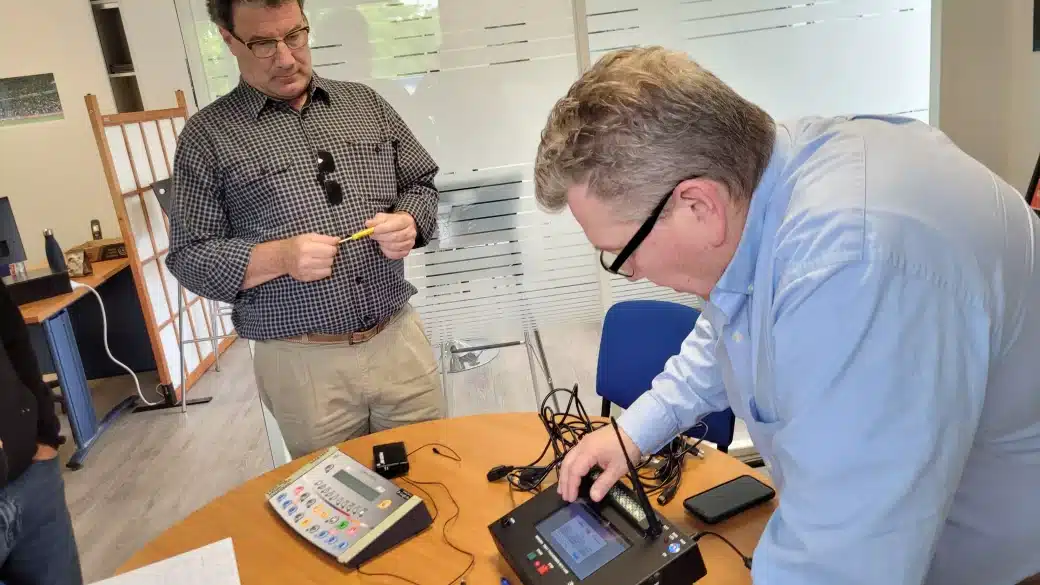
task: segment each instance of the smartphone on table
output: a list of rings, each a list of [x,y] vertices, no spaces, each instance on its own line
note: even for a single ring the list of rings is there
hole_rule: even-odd
[[[709,489],[686,499],[683,504],[686,511],[706,524],[717,524],[740,513],[770,500],[775,496],[775,490],[759,480],[749,475],[743,475],[734,479]]]

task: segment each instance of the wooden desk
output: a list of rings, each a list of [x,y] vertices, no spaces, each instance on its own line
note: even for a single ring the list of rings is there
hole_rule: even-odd
[[[39,324],[65,309],[80,298],[90,293],[85,289],[74,289],[72,292],[18,306],[27,325]],[[74,278],[73,280],[96,288],[123,270],[129,267],[129,258],[93,263],[93,274],[82,278]]]
[[[424,448],[409,456],[411,480],[443,482],[461,508],[459,517],[448,530],[448,537],[455,545],[476,555],[476,565],[465,580],[473,584],[498,584],[504,575],[515,585],[520,583],[498,553],[487,526],[530,496],[512,491],[505,481],[491,484],[486,481],[486,471],[498,464],[523,464],[535,459],[546,442],[546,433],[535,413],[514,413],[471,416],[417,424],[363,437],[341,445],[342,450],[361,462],[371,465],[372,445],[403,440],[409,451],[436,441],[456,450],[464,462],[458,463]],[[266,504],[264,493],[304,464],[302,458],[248,482],[200,509],[144,547],[119,569],[122,573],[231,536],[243,585],[326,585],[330,583],[402,583],[391,578],[360,576],[300,538]],[[366,572],[390,572],[424,585],[447,585],[469,562],[468,557],[455,551],[442,541],[442,524],[455,513],[450,499],[441,487],[423,485],[439,511],[433,527],[363,566]],[[688,496],[743,474],[763,476],[729,456],[708,448],[703,459],[689,457],[678,495],[662,511],[672,524],[691,534],[706,528],[684,513],[681,502]],[[750,574],[738,557],[721,542],[711,537],[699,541],[709,574],[698,585],[751,584]],[[775,505],[768,504],[711,528],[732,540],[746,554],[751,554]],[[428,500],[427,496],[402,481],[398,484]]]

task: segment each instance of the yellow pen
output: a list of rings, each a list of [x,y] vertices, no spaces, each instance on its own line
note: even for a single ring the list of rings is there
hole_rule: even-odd
[[[348,241],[358,240],[371,235],[374,231],[374,228],[367,228],[342,239],[338,242],[341,244]]]

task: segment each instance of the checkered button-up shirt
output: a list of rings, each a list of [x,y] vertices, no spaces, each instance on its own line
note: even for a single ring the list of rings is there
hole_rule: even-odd
[[[365,222],[379,212],[406,211],[415,219],[418,233],[416,247],[424,246],[435,233],[438,193],[433,183],[438,167],[390,105],[373,90],[361,84],[335,81],[314,76],[308,104],[299,111],[267,97],[242,81],[236,89],[190,117],[179,139],[173,174],[170,251],[166,264],[185,287],[201,296],[233,304],[233,321],[240,336],[255,340],[286,338],[308,333],[340,334],[367,330],[399,311],[417,290],[404,279],[403,261],[387,259],[371,238],[343,243],[334,262],[332,277],[314,282],[300,282],[287,275],[247,290],[240,290],[252,250],[257,244],[312,232],[343,237],[365,228]],[[326,177],[342,185],[343,203],[332,205],[318,179],[318,151],[332,154],[336,170]]]

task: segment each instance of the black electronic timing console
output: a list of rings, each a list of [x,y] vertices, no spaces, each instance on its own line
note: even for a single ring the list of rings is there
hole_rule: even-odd
[[[592,502],[588,490],[600,471],[594,468],[583,480],[577,501],[565,502],[552,485],[490,525],[489,529],[500,552],[525,585],[688,585],[706,576],[706,571],[700,551],[693,539],[670,527],[652,507],[629,460],[629,469],[634,491],[621,482],[615,484],[601,502]]]

